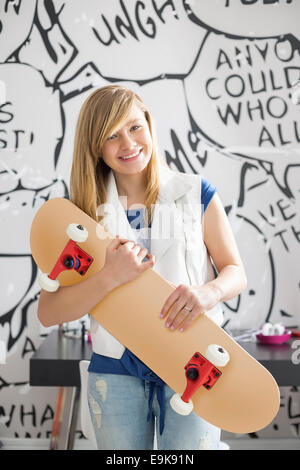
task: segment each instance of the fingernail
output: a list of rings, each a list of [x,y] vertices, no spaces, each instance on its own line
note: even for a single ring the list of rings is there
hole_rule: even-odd
[[[164,318],[162,317],[164,316],[162,312],[160,315],[160,318]]]
[[[173,324],[170,329],[173,330],[175,329],[175,326]]]

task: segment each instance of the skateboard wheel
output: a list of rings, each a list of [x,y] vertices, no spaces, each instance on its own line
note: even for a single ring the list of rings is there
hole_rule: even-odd
[[[170,404],[173,410],[177,413],[181,415],[188,415],[192,412],[193,408],[193,404],[191,399],[189,402],[184,402],[181,398],[180,394],[177,394],[177,393],[172,396],[170,400]]]
[[[205,354],[206,359],[212,363],[215,367],[222,367],[226,366],[229,361],[230,357],[227,351],[221,346],[214,344],[212,344],[208,346],[208,347]]]
[[[88,232],[82,225],[74,223],[72,223],[67,227],[66,232],[68,237],[75,242],[84,242],[87,240],[88,236]]]
[[[48,274],[44,273],[43,273],[39,276],[38,280],[40,287],[46,291],[51,292],[55,292],[59,287],[59,282],[57,279],[53,280],[48,277]]]

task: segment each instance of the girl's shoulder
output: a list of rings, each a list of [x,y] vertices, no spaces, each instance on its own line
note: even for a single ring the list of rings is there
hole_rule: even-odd
[[[201,183],[202,191],[206,191],[209,189],[216,189],[216,187],[211,183],[207,177],[199,173],[195,174],[196,173],[187,173],[176,170],[174,170],[166,166],[161,166],[161,171],[163,175],[167,178],[172,178],[173,176],[173,181],[176,182],[176,181],[180,182],[180,181],[193,183],[197,184]]]
[[[176,182],[176,180],[181,181],[179,180],[186,181],[192,181],[190,182],[197,181],[201,181],[202,177],[202,175],[201,174],[187,173],[177,170],[171,169],[171,168],[161,164],[160,169],[160,173],[163,177],[168,178],[173,178]]]

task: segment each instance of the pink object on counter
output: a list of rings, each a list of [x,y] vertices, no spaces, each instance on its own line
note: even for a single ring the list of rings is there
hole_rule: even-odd
[[[290,331],[286,331],[283,335],[264,335],[260,334],[256,335],[258,340],[263,343],[268,344],[281,344],[286,342],[290,339],[291,335],[291,333]]]

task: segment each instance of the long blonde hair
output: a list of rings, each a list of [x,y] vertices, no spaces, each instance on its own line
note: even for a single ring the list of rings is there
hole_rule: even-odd
[[[107,178],[111,168],[100,158],[104,142],[126,118],[129,114],[133,104],[137,104],[143,112],[147,121],[153,144],[152,154],[146,170],[147,182],[145,190],[145,196],[149,225],[152,215],[151,210],[156,201],[159,188],[158,165],[158,150],[152,122],[149,110],[138,95],[132,91],[118,85],[108,85],[95,90],[85,101],[80,111],[77,123],[74,146],[73,161],[70,182],[70,198],[72,202],[96,221],[101,221],[103,216],[97,216],[97,207],[106,203],[107,194],[106,189]]]

